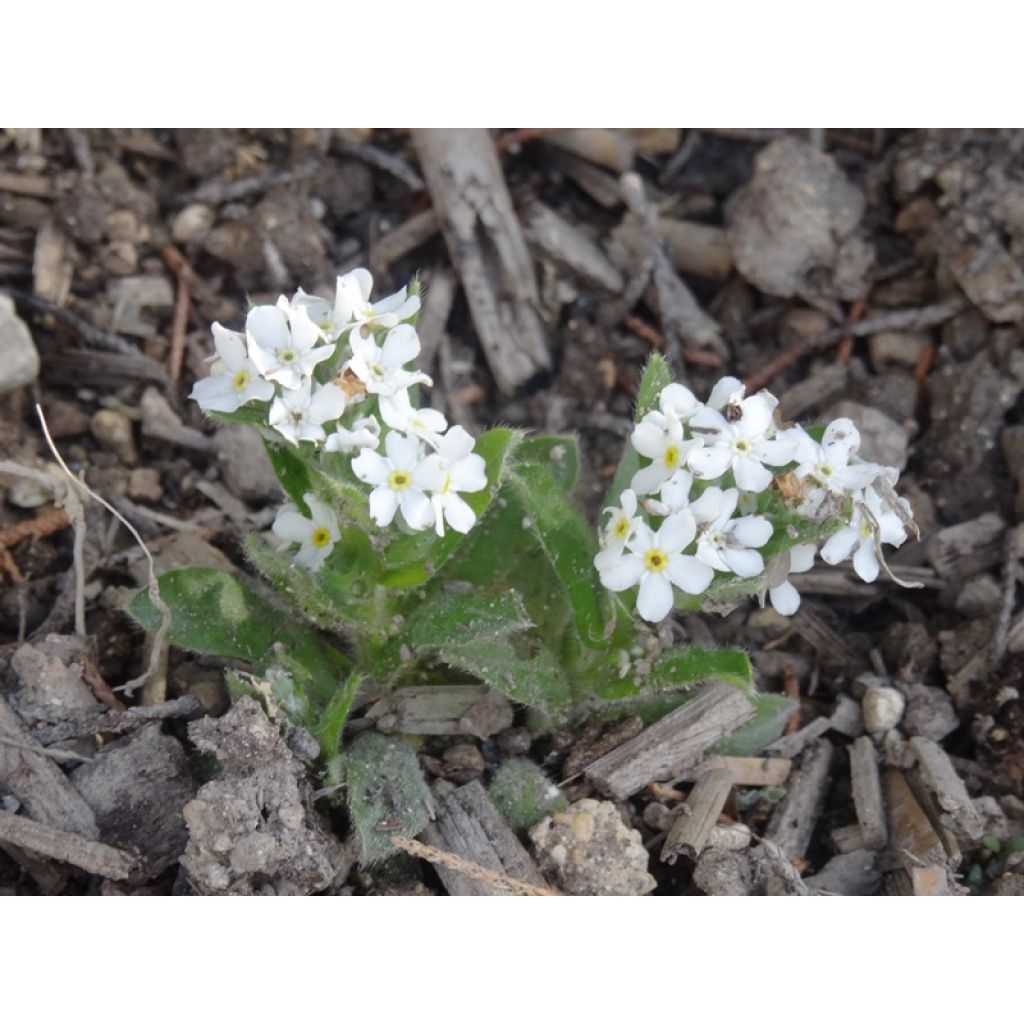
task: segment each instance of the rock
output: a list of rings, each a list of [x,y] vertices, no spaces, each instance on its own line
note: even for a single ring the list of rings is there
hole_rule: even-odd
[[[195,791],[184,750],[176,739],[163,733],[159,724],[152,723],[127,739],[117,741],[101,749],[91,762],[75,769],[71,776],[72,782],[95,813],[102,841],[138,851],[144,859],[149,873],[155,876],[176,862],[185,848],[187,836],[182,812]]]
[[[102,267],[111,274],[119,276],[125,276],[134,274],[138,267],[138,250],[134,243],[126,241],[116,241],[110,243],[101,249],[99,255],[99,260]]]
[[[152,468],[136,468],[129,472],[127,486],[127,496],[133,500],[155,503],[164,495],[159,472]]]
[[[77,404],[56,398],[48,398],[45,407],[46,416],[51,435],[56,440],[66,439],[88,433],[90,428],[90,418]]]
[[[444,777],[458,784],[463,784],[483,776],[486,766],[483,756],[480,751],[475,745],[468,743],[457,743],[448,748],[443,754],[443,771]]]
[[[922,332],[908,332],[888,331],[869,336],[868,347],[871,363],[876,371],[881,372],[892,364],[914,367],[930,343],[929,334]]]
[[[112,451],[125,466],[134,466],[138,459],[133,433],[132,421],[126,416],[116,410],[104,409],[96,412],[91,418],[90,427],[92,434],[102,446]]]
[[[713,825],[708,842],[709,846],[718,849],[733,851],[745,849],[750,846],[752,839],[752,833],[750,827],[740,821],[727,825]]]
[[[710,896],[750,896],[755,886],[755,873],[749,857],[743,852],[709,847],[703,851],[698,860],[693,875],[694,884],[703,892]]]
[[[582,799],[565,811],[549,815],[530,830],[539,868],[563,892],[573,895],[644,895],[655,889],[656,881],[647,871],[649,856],[637,831],[626,827],[614,802]]]
[[[937,687],[916,683],[908,683],[900,687],[908,701],[903,719],[903,727],[910,737],[923,736],[938,742],[955,730],[960,724],[952,700],[947,693]]]
[[[763,148],[757,156],[753,178],[737,196],[728,217],[728,234],[739,273],[763,291],[779,297],[822,294],[853,301],[864,294],[873,253],[856,234],[865,208],[864,194],[849,182],[832,157],[801,141],[784,137]]]
[[[171,227],[172,238],[181,245],[187,245],[192,242],[201,243],[209,233],[213,226],[215,218],[213,210],[208,206],[197,203],[186,205],[174,218]]]
[[[831,859],[820,872],[807,878],[806,882],[809,893],[813,895],[829,894],[849,896],[860,896],[873,895],[877,890],[881,880],[881,873],[878,854],[873,850],[863,849],[839,854]]]
[[[281,499],[281,490],[263,443],[257,432],[250,427],[239,424],[228,424],[221,427],[214,436],[214,445],[222,477],[227,488],[238,497],[254,504],[262,504]]]
[[[906,705],[906,700],[899,691],[891,687],[880,686],[868,690],[864,695],[862,702],[864,725],[868,732],[874,734],[884,733],[893,728],[901,721]]]
[[[997,582],[990,575],[984,574],[968,580],[957,590],[954,605],[957,611],[969,618],[976,618],[989,615],[998,609],[1002,601],[1002,592]]]
[[[25,386],[37,378],[40,367],[40,359],[28,327],[17,315],[13,300],[5,295],[0,295],[0,394]]]
[[[98,703],[92,691],[82,678],[82,667],[80,659],[86,655],[86,646],[81,638],[52,634],[39,642],[21,644],[11,657],[11,666],[23,685],[17,697],[19,705],[24,703],[56,709],[82,710],[96,709]]]
[[[130,210],[113,210],[104,217],[104,233],[111,242],[125,242],[134,244],[140,240],[140,231],[138,219],[135,213]]]
[[[848,417],[856,424],[861,436],[859,455],[863,460],[902,469],[906,467],[909,439],[907,430],[899,423],[877,409],[846,400],[834,404],[827,419]]]
[[[201,894],[244,894],[297,895],[325,890],[336,879],[341,882],[353,864],[353,855],[326,829],[313,807],[312,794],[304,767],[282,739],[277,728],[253,699],[241,698],[222,719],[201,719],[189,725],[189,734],[200,750],[215,755],[223,770],[218,777],[202,786],[183,812],[188,829],[188,842],[181,862],[194,889]]]

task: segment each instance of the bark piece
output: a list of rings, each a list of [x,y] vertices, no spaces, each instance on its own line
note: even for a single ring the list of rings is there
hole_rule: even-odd
[[[884,805],[882,800],[881,779],[874,745],[869,737],[863,735],[850,746],[852,793],[865,848],[878,851],[886,846],[888,839]]]
[[[942,839],[914,795],[904,775],[896,769],[889,769],[884,773],[883,782],[890,836],[890,847],[908,871],[916,866],[946,865],[947,855]]]
[[[510,827],[494,807],[482,785],[476,780],[457,789],[439,803],[435,822],[426,829],[421,838],[426,842],[483,868],[533,885],[544,886],[545,882],[538,869]],[[437,871],[448,893],[453,896],[470,895],[474,896],[509,895],[505,891],[439,864]]]
[[[141,865],[131,854],[108,845],[21,816],[0,811],[0,841],[80,868],[90,873],[116,880],[125,880],[140,872]]]
[[[613,294],[619,294],[624,286],[623,277],[598,246],[584,233],[539,201],[533,201],[525,213],[525,226],[527,239],[546,256],[583,280]]]
[[[776,808],[765,834],[766,838],[777,845],[790,860],[803,858],[807,852],[813,832],[824,805],[833,753],[832,743],[823,740],[804,754],[799,766],[790,777],[785,797]]]
[[[680,853],[692,858],[697,858],[708,844],[715,825],[734,784],[734,780],[727,766],[720,764],[697,782],[666,838],[661,853],[661,860],[674,863]]]
[[[486,358],[500,390],[508,395],[539,372],[550,369],[551,361],[544,329],[538,310],[539,300],[532,262],[509,196],[493,141],[485,129],[413,129],[412,135],[452,259],[458,270]]]
[[[910,740],[910,745],[918,759],[918,768],[923,784],[933,796],[941,812],[950,815],[953,832],[963,839],[978,840],[985,831],[984,822],[971,799],[963,782],[945,751],[933,740],[918,735]]]
[[[756,787],[784,785],[790,774],[792,767],[792,761],[785,758],[761,757],[745,757],[715,756],[683,772],[679,781],[690,782],[698,781],[720,765],[728,769],[732,777],[734,785]]]
[[[781,738],[766,748],[766,752],[771,754],[778,758],[791,759],[796,757],[831,728],[831,719],[823,717],[819,717],[796,732]]]
[[[0,786],[23,804],[30,818],[45,825],[72,831],[94,840],[99,834],[95,817],[91,809],[53,761],[36,742],[4,698],[0,695]]]
[[[588,767],[584,774],[600,791],[616,799],[625,799],[652,781],[675,778],[700,760],[708,748],[751,718],[754,713],[753,705],[740,691],[725,684],[714,684],[646,729],[636,737],[602,757]]]

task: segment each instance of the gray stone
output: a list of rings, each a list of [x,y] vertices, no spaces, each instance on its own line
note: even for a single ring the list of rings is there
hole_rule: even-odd
[[[564,893],[574,895],[644,895],[655,889],[656,881],[648,872],[649,855],[638,832],[625,826],[615,803],[584,798],[566,810],[547,816],[529,831],[540,869]]]
[[[0,295],[0,393],[4,393],[31,383],[37,377],[40,367],[40,359],[28,327],[17,315],[13,300],[5,295]]]
[[[239,424],[227,424],[219,429],[214,438],[214,443],[223,480],[228,489],[239,498],[257,504],[263,504],[280,498],[281,491],[262,440],[253,428]]]
[[[735,851],[709,847],[701,854],[694,871],[693,878],[694,884],[704,893],[711,896],[742,896],[751,895],[755,885],[755,872],[749,856],[744,851]]]
[[[131,420],[121,412],[104,408],[93,415],[90,424],[92,434],[102,446],[112,451],[125,466],[132,466],[136,464],[138,457],[135,445]]]

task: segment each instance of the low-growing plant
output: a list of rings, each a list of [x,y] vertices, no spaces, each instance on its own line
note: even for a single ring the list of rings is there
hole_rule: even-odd
[[[418,400],[431,379],[412,365],[421,349],[415,327],[420,304],[417,285],[372,303],[370,274],[358,269],[338,279],[334,303],[303,293],[248,310],[244,333],[212,325],[215,348],[211,376],[197,383],[191,395],[212,418],[251,425],[261,436],[287,500],[274,519],[272,544],[259,535],[247,539],[247,557],[274,592],[268,595],[233,575],[204,568],[180,568],[159,577],[159,592],[171,612],[170,643],[251,663],[263,695],[318,739],[333,779],[346,782],[366,861],[387,852],[367,839],[387,816],[389,829],[410,834],[422,827],[429,794],[397,738],[343,744],[344,727],[360,691],[454,681],[481,682],[529,711],[531,725],[539,730],[583,715],[636,713],[652,718],[678,704],[700,681],[721,680],[743,688],[758,709],[731,749],[751,752],[777,737],[790,706],[779,696],[757,694],[747,653],[677,644],[666,620],[673,610],[723,608],[750,594],[791,615],[800,601],[788,575],[810,569],[816,550],[831,565],[851,557],[857,574],[871,581],[885,565],[881,543],[901,544],[912,525],[908,504],[893,493],[897,471],[857,459],[859,435],[850,420],[839,419],[820,432],[779,424],[776,399],[766,391],[748,396],[735,378],[721,380],[704,404],[671,377],[665,360],[652,356],[638,385],[635,425],[611,487],[599,531],[590,526],[572,502],[580,461],[576,437],[531,435],[499,426],[476,438]],[[155,629],[161,618],[145,591],[127,605],[137,622]]]

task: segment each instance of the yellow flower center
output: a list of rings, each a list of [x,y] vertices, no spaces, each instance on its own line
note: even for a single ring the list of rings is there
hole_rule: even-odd
[[[319,527],[313,531],[311,538],[311,542],[314,547],[321,548],[325,547],[331,543],[331,535],[329,530],[325,527]]]
[[[280,351],[278,358],[280,364],[284,365],[288,365],[296,361],[298,354],[296,350],[292,349],[284,349]]]
[[[872,525],[869,520],[865,517],[860,524],[859,531],[860,537],[865,540],[873,537],[874,531]]]
[[[411,476],[408,472],[401,470],[395,470],[389,476],[388,483],[391,488],[396,491],[401,491],[409,487],[411,483]]]
[[[751,451],[751,444],[746,438],[736,438],[733,442],[733,449],[737,454],[746,455]]]
[[[445,496],[450,490],[452,481],[451,475],[449,472],[445,477],[444,482],[438,493]]]
[[[241,392],[248,386],[251,376],[247,370],[239,370],[232,379],[232,386],[236,391]]]
[[[630,524],[629,520],[623,517],[614,522],[612,529],[613,535],[618,538],[624,538],[628,533],[630,528]]]
[[[669,559],[665,552],[659,549],[649,549],[644,556],[644,566],[648,571],[659,573],[665,570],[668,564]]]
[[[679,447],[671,446],[666,449],[664,457],[664,465],[672,470],[678,466],[680,459]]]

